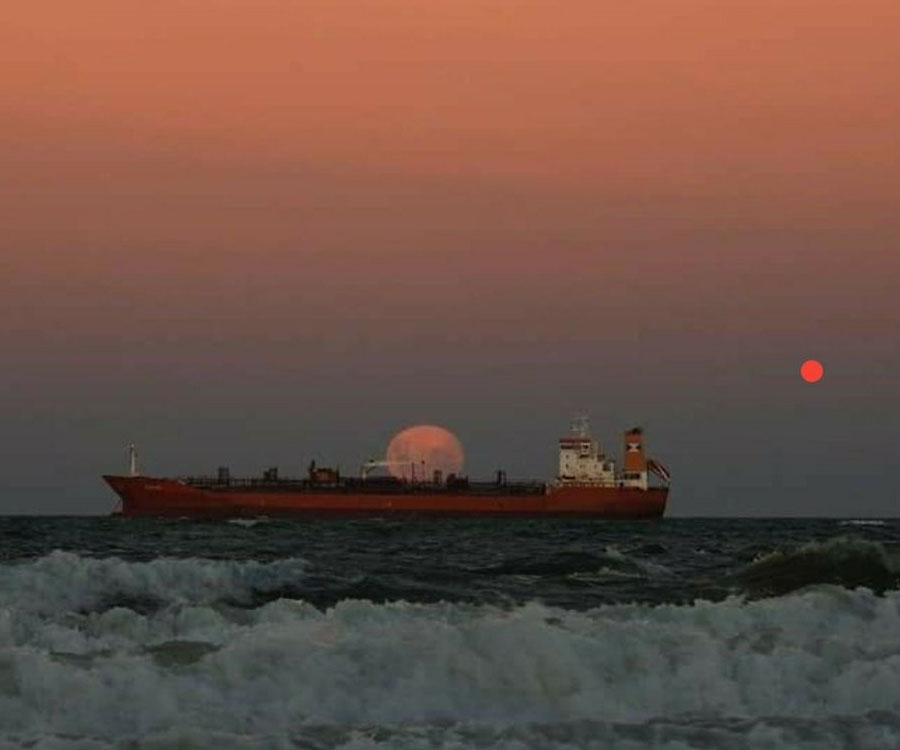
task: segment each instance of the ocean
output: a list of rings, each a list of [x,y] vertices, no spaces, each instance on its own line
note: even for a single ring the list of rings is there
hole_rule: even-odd
[[[634,523],[578,519],[337,519],[220,521],[6,517],[0,528],[0,749],[70,750],[194,748],[508,750],[597,748],[624,750],[900,748],[900,520],[678,519]]]

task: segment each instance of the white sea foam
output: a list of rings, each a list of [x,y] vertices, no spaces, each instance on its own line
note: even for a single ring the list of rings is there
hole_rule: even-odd
[[[826,587],[749,603],[737,598],[684,606],[609,606],[582,613],[532,604],[508,610],[483,605],[342,602],[325,612],[286,598],[243,612],[217,606],[215,601],[303,573],[302,561],[262,564],[191,560],[130,563],[57,553],[33,563],[0,567],[0,737],[11,747],[31,742],[37,748],[176,747],[508,748],[659,747],[682,750],[695,747],[845,747],[848,736],[868,747],[893,747],[900,735],[900,594]],[[167,604],[144,614],[124,606],[101,610],[83,607],[111,593],[142,599],[149,595]]]
[[[276,589],[296,581],[304,574],[308,563],[297,558],[266,563],[197,559],[158,559],[147,562],[124,562],[116,558],[90,558],[68,552],[56,551],[33,562],[3,566],[0,578],[0,606],[9,605],[35,613],[45,614],[96,609],[120,601],[151,604],[206,603],[227,599],[246,601],[257,591]]]
[[[0,750],[19,750],[24,746],[41,750],[189,750],[204,748],[220,750],[326,750],[464,750],[469,747],[484,750],[643,750],[648,747],[657,750],[779,750],[895,750],[898,734],[889,717],[867,717],[863,720],[805,721],[763,720],[703,722],[693,726],[678,723],[654,722],[643,725],[620,725],[597,722],[509,725],[462,722],[450,725],[367,726],[348,728],[331,725],[307,725],[288,734],[253,735],[216,731],[175,729],[117,741],[97,738],[49,735],[22,743],[0,739]]]

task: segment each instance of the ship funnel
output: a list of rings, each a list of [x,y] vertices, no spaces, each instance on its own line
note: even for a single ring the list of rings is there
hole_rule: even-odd
[[[624,470],[627,472],[645,472],[647,469],[647,461],[644,453],[643,438],[643,430],[638,426],[626,431],[624,435]]]

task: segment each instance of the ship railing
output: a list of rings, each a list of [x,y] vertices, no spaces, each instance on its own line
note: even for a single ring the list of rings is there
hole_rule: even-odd
[[[622,480],[598,479],[580,479],[572,477],[559,477],[555,483],[557,486],[562,486],[596,487],[601,488],[613,488],[622,486]]]
[[[218,490],[237,489],[263,489],[343,491],[368,492],[372,493],[385,492],[401,494],[407,492],[440,494],[459,492],[469,494],[543,494],[546,490],[546,483],[539,481],[523,481],[500,484],[489,481],[470,481],[455,483],[402,482],[390,483],[360,479],[355,477],[343,477],[336,481],[329,482],[317,481],[304,478],[279,477],[275,478],[257,477],[230,477],[226,480],[215,476],[185,476],[177,478],[180,483],[197,488]]]
[[[292,487],[307,486],[312,484],[308,479],[281,477],[277,478],[251,477],[247,478],[231,477],[226,480],[211,476],[187,476],[177,479],[181,483],[200,488],[253,487]]]

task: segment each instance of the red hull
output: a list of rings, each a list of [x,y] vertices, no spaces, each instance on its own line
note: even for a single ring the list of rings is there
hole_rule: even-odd
[[[563,515],[587,515],[624,519],[658,518],[664,514],[669,488],[652,488],[648,489],[578,486],[550,487],[545,494],[516,495],[463,493],[374,493],[315,491],[210,489],[191,486],[172,479],[122,476],[104,476],[105,480],[121,498],[121,514],[125,516],[165,516],[206,518],[272,516],[286,517],[310,514],[390,513]]]

